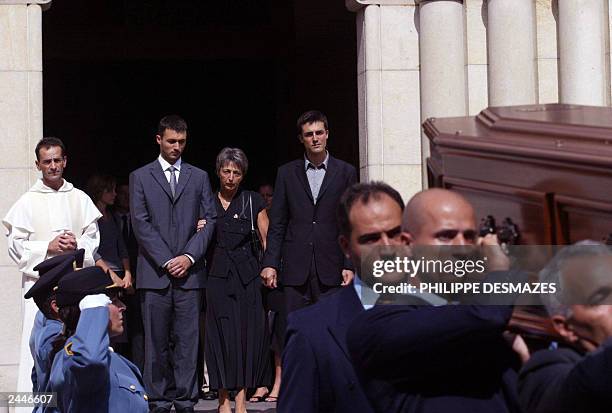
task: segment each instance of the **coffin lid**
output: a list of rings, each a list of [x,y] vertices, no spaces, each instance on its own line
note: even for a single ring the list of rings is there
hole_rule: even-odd
[[[432,144],[433,149],[439,151],[453,148],[539,158],[560,160],[595,165],[612,166],[612,108],[606,107],[560,104],[544,104],[487,108],[474,117],[438,118],[430,118],[423,125],[425,132]]]

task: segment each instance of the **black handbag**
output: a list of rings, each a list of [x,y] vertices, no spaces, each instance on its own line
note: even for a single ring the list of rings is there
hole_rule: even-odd
[[[254,222],[253,212],[252,205],[252,197],[250,193],[249,196],[250,219],[251,223],[251,246],[253,253],[257,260],[260,265],[263,261],[263,256],[264,254],[263,245],[260,234],[257,228],[255,227]]]

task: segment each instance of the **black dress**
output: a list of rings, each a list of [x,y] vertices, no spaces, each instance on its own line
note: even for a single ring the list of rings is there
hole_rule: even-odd
[[[206,316],[205,350],[211,389],[229,389],[252,388],[269,385],[272,379],[269,354],[269,338],[266,313],[263,306],[262,287],[259,275],[261,269],[251,247],[251,217],[249,205],[249,196],[252,202],[253,220],[255,227],[258,214],[264,207],[264,201],[258,193],[249,191],[239,191],[234,197],[227,210],[223,209],[219,197],[215,196],[217,215],[214,246],[209,266],[206,294],[207,305]]]

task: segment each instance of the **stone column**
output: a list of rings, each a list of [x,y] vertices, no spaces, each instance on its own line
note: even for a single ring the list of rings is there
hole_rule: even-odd
[[[419,46],[415,0],[346,0],[346,7],[357,14],[359,117],[360,173],[362,181],[383,180],[398,190],[406,200],[422,188],[421,165],[421,120],[419,108],[420,97],[419,76]]]
[[[559,72],[559,102],[566,103],[592,105],[610,105],[610,63],[607,57],[609,50],[609,43],[608,0],[558,0]]]
[[[488,40],[488,53],[489,105],[494,106],[533,104],[538,103],[538,93],[536,55],[536,34],[535,5],[534,0],[488,0],[487,36]]]
[[[464,6],[462,0],[420,0],[419,5],[419,35],[421,95],[421,117],[423,121],[430,117],[441,117],[468,116],[468,100],[466,66],[467,62],[464,11]],[[423,185],[427,184],[426,166],[425,161],[429,155],[429,140],[422,133]]]
[[[0,200],[0,219],[4,217],[10,206],[29,188],[36,176],[34,165],[34,146],[43,135],[42,88],[42,8],[50,6],[50,0],[0,0],[0,126],[0,151],[3,155],[0,165],[0,180],[3,184]],[[0,277],[2,281],[0,300],[3,304],[4,311],[0,312],[0,324],[4,333],[0,336],[0,391],[15,391],[17,387],[17,377],[22,316],[21,277],[14,262],[8,257],[6,237],[0,236]]]

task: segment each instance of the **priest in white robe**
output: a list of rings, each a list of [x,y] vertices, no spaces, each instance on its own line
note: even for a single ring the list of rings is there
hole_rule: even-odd
[[[43,260],[80,248],[85,249],[84,266],[94,266],[93,256],[99,245],[99,234],[97,220],[102,216],[89,197],[62,177],[66,162],[65,149],[63,144],[58,138],[43,138],[36,147],[36,165],[43,175],[11,208],[2,222],[7,230],[9,256],[17,263],[22,275],[22,297],[38,278],[38,273],[32,269]],[[23,318],[17,391],[32,391],[31,374],[33,362],[29,347],[29,341],[37,310],[36,306],[32,299],[23,300],[22,310]]]

